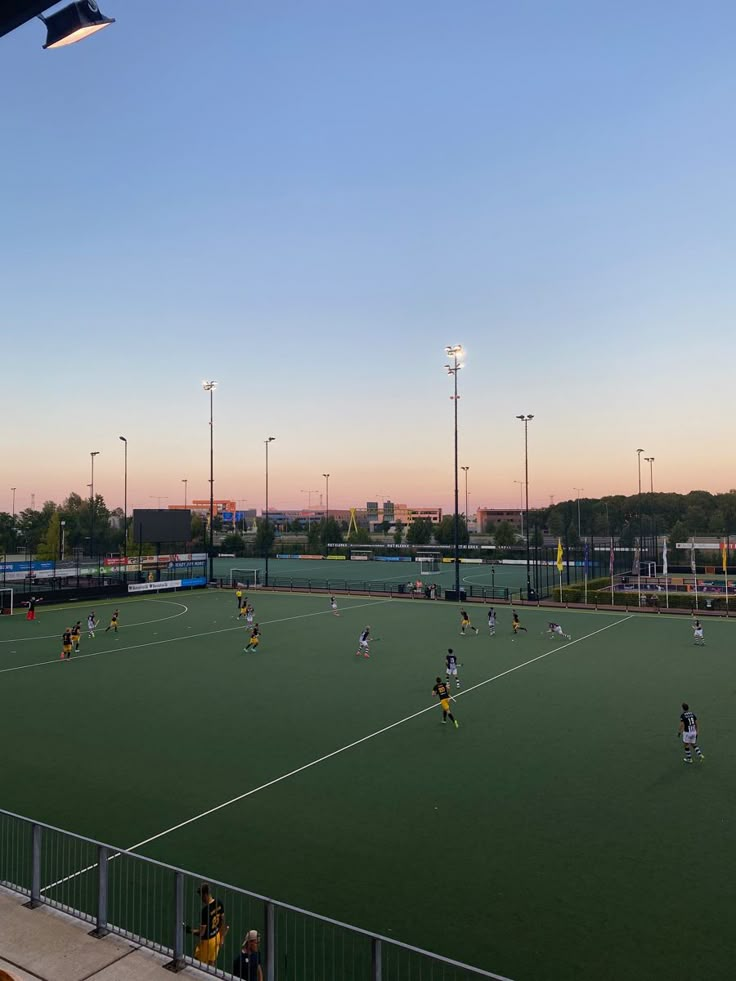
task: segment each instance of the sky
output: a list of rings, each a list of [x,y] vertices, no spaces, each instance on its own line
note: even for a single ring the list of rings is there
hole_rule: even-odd
[[[730,369],[736,359],[736,195],[734,185],[736,74],[733,57],[734,3],[457,0],[282,0],[204,4],[199,0],[99,0],[116,24],[79,44],[43,52],[44,26],[36,20],[0,39],[3,114],[0,354],[4,405],[0,461],[0,511],[26,507],[88,491],[91,452],[96,450],[95,488],[112,508],[123,504],[123,443],[128,438],[128,506],[177,503],[209,495],[209,401],[200,380],[214,379],[215,494],[261,510],[264,503],[265,437],[274,436],[269,453],[270,507],[304,507],[330,476],[330,506],[347,507],[385,498],[410,505],[451,507],[453,486],[453,406],[444,346],[459,343],[467,350],[459,381],[459,465],[468,466],[469,507],[514,507],[524,475],[523,413],[529,413],[529,504],[637,491],[637,447],[652,457],[655,491],[726,490],[736,485],[733,471]]]

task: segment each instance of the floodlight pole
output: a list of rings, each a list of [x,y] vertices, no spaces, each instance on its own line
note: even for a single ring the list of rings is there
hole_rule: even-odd
[[[214,551],[213,532],[214,502],[214,460],[213,437],[214,426],[213,425],[213,393],[218,383],[213,380],[202,382],[203,390],[210,393],[210,476],[209,480],[210,486],[209,521],[209,582],[214,581],[213,558]]]
[[[656,532],[656,524],[654,514],[653,487],[653,463],[655,459],[654,457],[648,457],[644,460],[649,463],[650,471],[650,511],[652,526],[652,537],[654,554],[655,570],[656,575],[656,567],[658,546]]]
[[[127,459],[128,443],[126,437],[120,435],[119,440],[124,443],[124,523],[123,527],[124,533],[124,539],[123,546],[125,563],[124,566],[124,580],[127,580],[127,491],[127,476],[128,468]]]
[[[11,487],[12,497],[12,542],[13,552],[15,552],[16,544],[16,529],[15,525],[16,521],[16,493],[17,487]]]
[[[528,423],[535,417],[531,414],[520,414],[516,418],[523,422],[524,426],[525,477],[525,513],[526,535],[526,569],[527,591],[527,600],[530,599],[531,586],[530,567],[529,503],[529,482],[528,459]]]
[[[641,470],[641,455],[644,451],[643,447],[636,450],[637,455],[638,475],[638,501],[639,521],[638,550],[637,575],[638,581],[638,604],[641,606],[642,597],[641,592],[641,563],[642,557],[641,553],[642,539],[642,507]]]
[[[184,508],[188,507],[187,506],[187,491],[188,479],[183,477],[182,482],[184,485]]]
[[[458,372],[463,366],[459,360],[463,353],[462,345],[446,346],[445,352],[452,359],[452,363],[444,365],[449,375],[453,375],[454,394],[450,397],[454,402],[454,553],[455,575],[455,591],[456,601],[460,603],[460,567],[459,544],[459,496],[458,439],[458,391],[457,378]]]
[[[90,451],[91,461],[91,472],[90,495],[91,520],[90,537],[90,547],[91,557],[94,557],[94,550],[95,546],[94,535],[95,513],[96,509],[95,505],[94,486],[94,464],[96,455],[101,451]]]
[[[577,505],[578,527],[578,537],[581,538],[581,523],[580,500],[580,495],[584,488],[580,487],[572,488],[576,491],[577,499]]]
[[[524,536],[524,524],[525,526],[524,517],[523,502],[524,484],[524,480],[514,480],[514,483],[519,485],[520,489],[520,516],[521,530],[520,528],[522,539]]]
[[[323,473],[323,477],[325,478],[326,486],[326,499],[325,522],[325,536],[329,535],[328,534],[329,510],[329,481],[330,473]],[[325,541],[325,549],[330,544]],[[328,554],[327,550],[324,554]]]
[[[465,512],[466,530],[468,527],[469,516],[468,509],[468,476],[469,466],[463,466],[460,468],[464,471],[465,483]]]
[[[266,453],[265,468],[265,525],[264,532],[265,554],[265,586],[268,587],[269,583],[269,562],[270,544],[268,541],[269,517],[269,446],[270,442],[274,441],[276,437],[270,436],[264,440]]]

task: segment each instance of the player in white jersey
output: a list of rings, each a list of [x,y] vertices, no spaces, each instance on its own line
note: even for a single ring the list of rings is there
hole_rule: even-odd
[[[699,619],[696,619],[692,625],[694,642],[695,646],[705,646],[703,627]]]
[[[571,635],[564,633],[561,626],[557,623],[550,621],[548,624],[548,632],[553,636],[561,637],[571,641]]]
[[[494,609],[490,608],[488,612],[488,625],[490,636],[494,636],[496,631],[496,614]]]
[[[254,623],[254,609],[251,604],[243,608],[245,611],[246,626],[252,626]]]
[[[698,744],[699,728],[697,716],[689,708],[688,703],[682,703],[682,711],[677,736],[682,738],[685,753],[684,762],[688,764],[692,764],[692,750],[694,750],[700,762],[704,762],[704,756]]]
[[[456,683],[456,687],[460,688],[460,682],[458,676],[458,659],[451,648],[447,650],[446,661],[446,676],[448,684],[451,684],[452,678],[454,677]]]
[[[358,649],[356,652],[356,656],[360,656],[361,654],[366,658],[370,657],[369,651],[370,637],[370,627],[368,624],[363,630],[359,636]]]
[[[88,637],[93,638],[95,637],[95,629],[98,624],[98,622],[93,611],[88,617],[87,622]]]
[[[333,615],[340,616],[338,611],[336,599],[335,599],[334,595],[330,597],[330,605]]]

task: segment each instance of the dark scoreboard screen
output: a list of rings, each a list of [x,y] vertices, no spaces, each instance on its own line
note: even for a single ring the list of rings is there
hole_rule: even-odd
[[[182,509],[172,510],[142,509],[133,509],[133,537],[136,544],[183,543],[190,541],[191,537],[191,511]]]

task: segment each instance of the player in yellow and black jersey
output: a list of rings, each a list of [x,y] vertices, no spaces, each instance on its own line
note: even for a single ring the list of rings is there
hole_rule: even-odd
[[[81,629],[81,621],[78,620],[74,625],[71,630],[71,636],[74,647],[75,653],[79,653],[80,649]]]
[[[62,638],[62,646],[61,659],[68,659],[71,657],[72,647],[72,632],[70,627],[67,627],[63,633]]]
[[[200,937],[194,951],[194,959],[209,965],[215,965],[217,957],[229,928],[226,923],[223,904],[211,894],[209,886],[204,882],[199,890],[202,901],[202,907],[199,928],[188,927],[186,931]]]
[[[443,715],[442,723],[446,724],[448,717],[457,729],[458,723],[450,710],[450,702],[451,696],[449,686],[438,677],[431,693],[439,699]]]
[[[256,622],[251,629],[250,634],[250,638],[248,644],[244,650],[244,652],[256,651],[257,648],[260,642],[260,627]]]
[[[117,635],[118,632],[118,626],[119,610],[116,608],[113,612],[110,623],[105,630],[106,633],[112,628]]]

